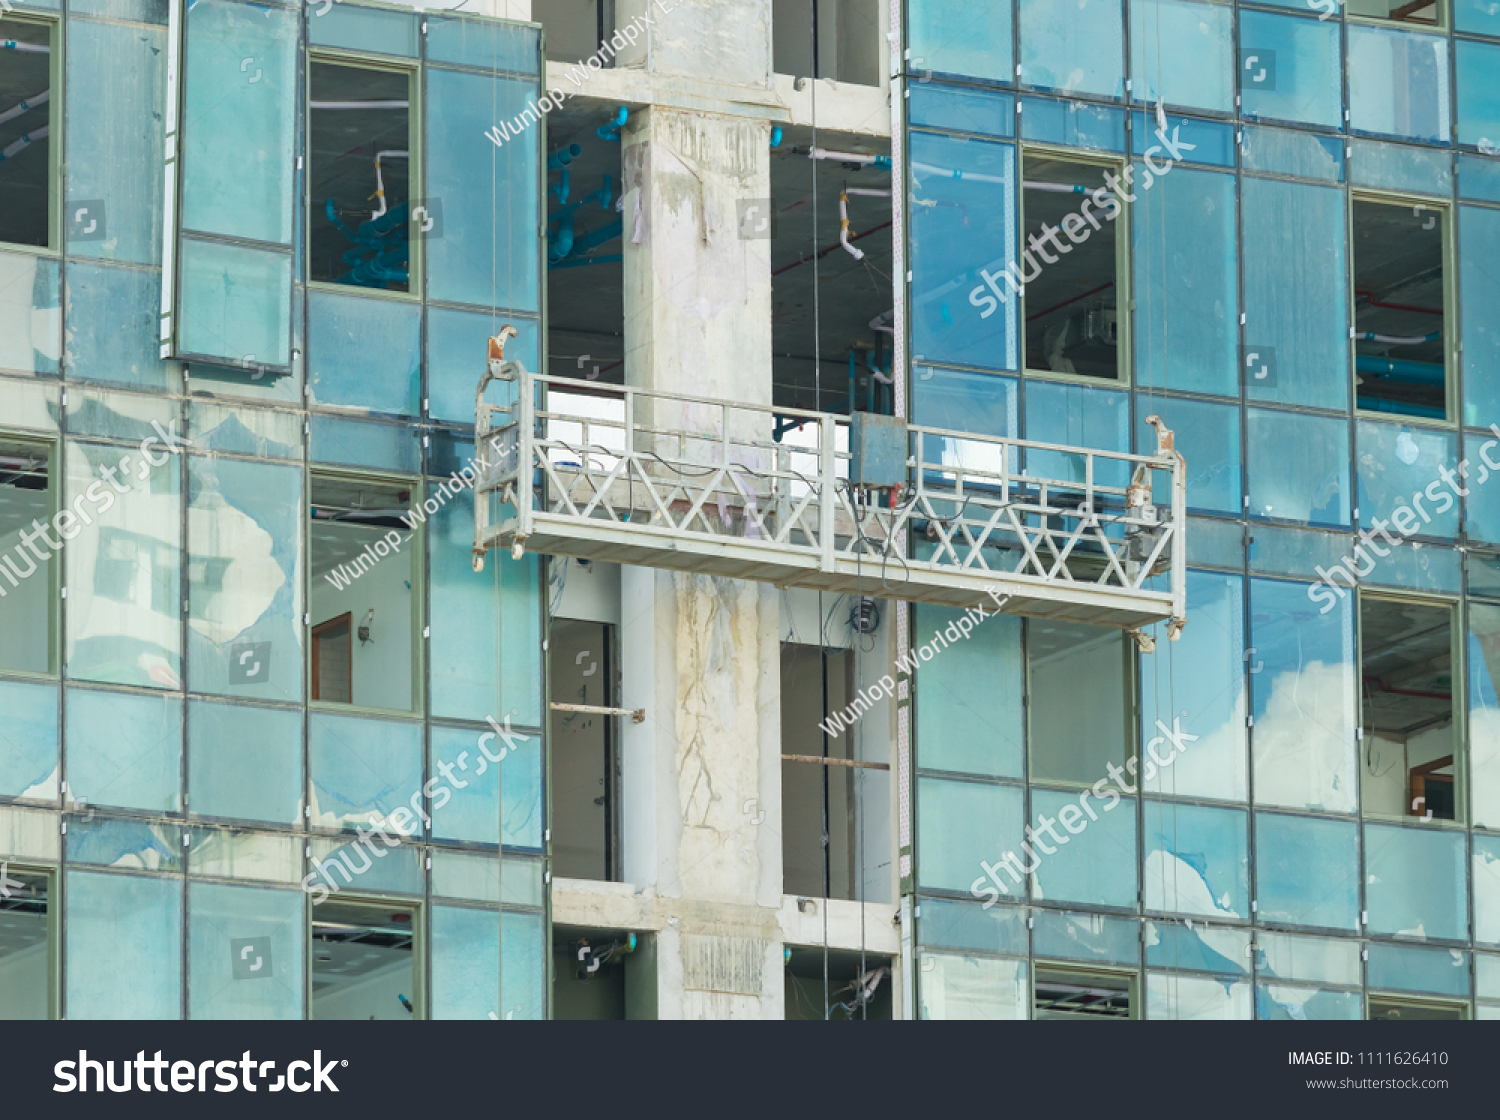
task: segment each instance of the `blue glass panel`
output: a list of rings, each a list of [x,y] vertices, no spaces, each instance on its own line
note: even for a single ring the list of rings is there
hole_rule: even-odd
[[[1242,507],[1242,484],[1239,411],[1235,406],[1172,398],[1151,398],[1150,406],[1174,434],[1174,447],[1182,454],[1187,465],[1187,503],[1190,510],[1238,515]],[[1170,508],[1170,483],[1164,473],[1155,471],[1153,501]],[[1149,429],[1144,429],[1138,442],[1138,451],[1151,454],[1155,446]]]
[[[421,347],[421,307],[413,302],[348,296],[318,291],[309,293],[307,375],[311,402],[318,404],[361,408],[375,412],[417,415],[420,403],[419,363]]]
[[[130,694],[70,688],[66,692],[67,760],[69,796],[76,801],[156,812],[178,812],[181,808],[180,784],[183,706],[179,697]]]
[[[1124,93],[1122,4],[1117,0],[1020,0],[1020,59],[1023,81],[1029,85],[1068,94],[1086,94],[1118,98]]]
[[[1248,856],[1245,812],[1150,800],[1144,806],[1144,901],[1145,909],[1244,920],[1249,918]]]
[[[443,236],[426,240],[428,299],[530,310],[539,309],[539,254],[536,231],[539,218],[539,157],[543,129],[530,127],[498,148],[486,136],[487,131],[519,115],[537,84],[433,69],[426,70],[428,104],[443,106],[443,112],[427,114],[426,174],[428,198],[442,200]]]
[[[176,1019],[181,1018],[183,898],[181,880],[68,870],[65,896],[66,1012],[68,1019]]]
[[[1359,862],[1355,822],[1259,813],[1255,816],[1256,838],[1258,915],[1262,921],[1331,928],[1358,932],[1359,888]],[[1317,874],[1309,874],[1309,868],[1317,868]]]
[[[518,23],[473,17],[428,16],[427,21],[427,57],[429,62],[443,62],[476,67],[489,71],[507,70],[530,74],[537,74],[540,49],[539,29]]]
[[[1469,606],[1467,642],[1469,717],[1468,721],[1470,782],[1474,825],[1493,829],[1500,828],[1500,694],[1500,627],[1500,607],[1474,601]]]
[[[367,832],[363,838],[341,843],[334,838],[314,837],[312,845],[311,872],[302,880],[304,889],[311,892],[347,889],[368,892],[419,895],[423,893],[423,865],[419,850],[414,844],[399,844],[392,850],[375,834]],[[400,836],[400,830],[388,824],[386,834],[395,840]],[[395,815],[402,823],[407,819],[399,808]]]
[[[0,796],[53,801],[59,794],[58,762],[59,764],[57,685],[0,682],[0,710],[6,714],[0,724]]]
[[[501,657],[499,596],[500,569],[513,562],[494,554],[488,558],[482,574],[472,570],[473,515],[451,502],[429,520],[427,536],[429,546],[431,634],[429,653],[431,661],[431,700],[433,715],[478,720],[503,716],[496,664]],[[540,659],[540,648],[533,650],[506,650],[505,657],[531,656]],[[524,563],[535,563],[530,555]]]
[[[1500,211],[1468,206],[1459,207],[1458,233],[1462,352],[1464,376],[1464,423],[1470,427],[1500,422],[1500,319],[1486,309],[1500,305],[1500,273],[1493,263],[1500,259]],[[1500,532],[1485,533],[1485,539],[1500,539]]]
[[[1012,94],[989,90],[978,90],[950,87],[919,80],[909,86],[908,123],[914,126],[925,125],[941,129],[975,133],[1004,138],[1014,137],[1015,131],[1015,100]]]
[[[1239,523],[1214,519],[1190,518],[1188,532],[1188,562],[1195,565],[1236,568],[1243,568],[1245,560],[1244,528]]]
[[[912,423],[925,427],[1015,438],[1019,433],[1019,383],[1016,378],[949,370],[928,366],[916,367],[912,391]],[[928,445],[928,437],[923,436],[920,449],[924,461],[950,463],[980,469],[999,470],[1002,466],[1001,451],[993,445],[944,438],[942,449]]]
[[[1012,27],[1013,5],[1009,3],[975,5],[967,0],[912,0],[907,9],[908,72],[914,75],[924,71],[952,74],[1008,83],[1013,73],[1012,50]],[[918,95],[913,85],[913,106]]]
[[[188,707],[189,805],[193,815],[264,821],[293,826],[301,820],[303,736],[301,712],[222,704],[193,700]]]
[[[1139,960],[1139,923],[1134,919],[1115,918],[1100,914],[1041,910],[1034,913],[1033,951],[1037,958],[1090,961],[1108,964],[1136,965]]]
[[[1349,428],[1345,420],[1253,408],[1247,410],[1247,467],[1251,515],[1302,524],[1347,527],[1351,518],[1349,466]]]
[[[64,225],[69,255],[160,265],[163,191],[164,130],[160,127],[143,127],[143,122],[158,117],[166,96],[166,28],[131,27],[71,18],[67,25],[66,110],[67,215]],[[82,233],[97,218],[101,226]],[[79,219],[79,208],[91,211]],[[159,311],[160,281],[157,277]]]
[[[1099,808],[1091,793],[1075,794],[1033,789],[1031,859],[1039,863],[1033,875],[1034,897],[1048,901],[1134,908],[1137,898],[1135,801],[1129,798]],[[1055,848],[1050,855],[1045,848]]]
[[[1472,153],[1460,152],[1458,158],[1459,193],[1461,198],[1500,202],[1500,160],[1490,159]]]
[[[196,0],[187,10],[184,96],[182,118],[182,184],[181,221],[184,229],[283,245],[292,243],[292,213],[297,194],[294,188],[300,16],[297,9],[225,0]],[[233,267],[230,274],[243,284],[246,270]],[[285,305],[290,281],[289,270],[280,300]],[[199,354],[230,354],[226,350],[198,349]]]
[[[1272,978],[1284,981],[1310,981],[1338,987],[1358,987],[1361,983],[1361,942],[1352,939],[1317,937],[1261,930],[1256,936],[1257,968],[1262,978]]]
[[[1422,939],[1467,940],[1469,928],[1465,868],[1465,835],[1432,829],[1369,824],[1365,825],[1367,932],[1379,935],[1394,935]]]
[[[965,640],[949,646],[939,658],[917,668],[916,737],[920,768],[1022,778],[1024,763],[1024,718],[1020,620],[1013,616],[992,617],[977,625]],[[931,642],[939,632],[962,617],[956,609],[923,604],[917,606],[912,644],[919,648]]]
[[[218,404],[207,401],[195,400],[188,403],[190,435],[199,451],[220,451],[260,457],[301,460],[303,448],[302,418],[297,413]]]
[[[1460,143],[1478,145],[1483,141],[1491,145],[1500,145],[1500,85],[1493,78],[1500,69],[1500,45],[1458,39],[1455,43],[1458,98],[1457,136]]]
[[[433,906],[431,919],[432,1019],[464,1019],[484,1021],[497,1016],[500,991],[500,913],[496,910],[480,910],[447,906]]]
[[[1348,407],[1350,383],[1345,201],[1341,190],[1317,186],[1247,178],[1242,183],[1243,226],[1247,233],[1244,244],[1245,321],[1243,363],[1247,395],[1252,399],[1343,410]]]
[[[1465,489],[1463,482],[1470,472],[1466,461],[1462,475],[1453,473],[1459,465],[1454,434],[1429,429],[1361,420],[1357,426],[1358,456],[1358,500],[1361,524],[1379,529],[1394,524],[1396,534],[1454,538],[1459,528],[1457,492]],[[1369,544],[1379,554],[1378,536]]]
[[[1340,31],[1339,22],[1244,10],[1240,12],[1240,67],[1246,71],[1241,78],[1244,117],[1274,119],[1336,128],[1341,124],[1340,55]],[[1253,70],[1246,66],[1251,58],[1256,59]]]
[[[1454,0],[1453,6],[1456,29],[1461,32],[1467,32],[1492,36],[1500,36],[1500,9],[1490,0]]]
[[[507,356],[520,360],[528,371],[540,370],[537,321],[503,312],[476,312],[429,306],[427,312],[427,393],[429,400],[429,414],[432,418],[473,425],[475,417],[476,368],[483,369],[488,339],[507,323],[516,328],[518,335],[507,342]],[[509,400],[504,383],[492,382],[485,398],[493,403],[504,403]]]
[[[1015,787],[919,777],[918,782],[918,830],[917,847],[920,883],[925,887],[971,892],[974,897],[994,901],[1003,895],[1024,900],[1026,883],[1006,855],[1022,859],[1023,819],[1022,791]],[[988,878],[982,862],[988,862],[996,873]]]
[[[68,821],[67,858],[70,863],[89,863],[131,870],[178,871],[182,870],[184,849],[180,840],[180,827],[161,823],[96,817],[91,810],[87,818],[74,817]]]
[[[910,136],[911,180],[910,245],[913,276],[910,305],[913,360],[947,361],[984,368],[1016,370],[1017,307],[1001,278],[1016,259],[1016,196],[1013,145],[912,132]]]
[[[970,901],[954,901],[935,898],[921,898],[917,925],[918,943],[923,946],[964,949],[986,952],[1026,955],[1027,949],[1027,933],[1024,910],[1016,907],[994,906],[987,908]]]
[[[1426,993],[1467,998],[1470,992],[1469,953],[1450,950],[1439,950],[1369,943],[1367,981],[1368,988]]]
[[[1023,137],[1028,140],[1036,140],[1069,147],[1119,152],[1125,149],[1125,110],[1046,98],[1029,97],[1024,100],[1021,117]]]
[[[1251,642],[1255,652],[1251,667],[1252,712],[1255,719],[1252,735],[1255,799],[1258,804],[1352,813],[1356,806],[1357,766],[1355,739],[1356,672],[1351,598],[1337,598],[1324,586],[1256,578],[1251,581]],[[1320,600],[1310,599],[1309,592],[1320,592]]]
[[[309,6],[308,40],[313,45],[336,47],[362,52],[390,54],[415,59],[418,54],[418,16],[416,12],[364,7],[343,2],[324,5],[320,2]]]
[[[1256,986],[1257,1020],[1293,1021],[1360,1020],[1364,1019],[1362,998],[1360,992],[1329,990],[1303,985],[1294,986],[1261,983]]]
[[[1348,31],[1348,73],[1351,129],[1445,144],[1450,136],[1447,36],[1350,24]]]
[[[547,956],[543,914],[505,911],[501,920],[501,1019],[541,1020],[547,1017],[546,998]]]
[[[1250,528],[1249,561],[1251,571],[1257,574],[1274,574],[1313,579],[1322,568],[1343,564],[1349,557],[1353,541],[1351,535],[1283,528],[1264,524],[1255,524]]]
[[[227,364],[244,363],[246,368],[261,364],[279,367],[290,366],[290,323],[291,255],[183,237],[181,244],[181,271],[177,331],[180,354],[225,360]]]
[[[1233,11],[1230,6],[1173,0],[1137,0],[1131,6],[1131,74],[1133,81],[1132,99],[1153,104],[1163,99],[1168,104],[1225,112],[1234,106]]]
[[[535,553],[529,553],[519,562],[497,555],[495,565],[499,570],[499,684],[502,709],[520,725],[537,727],[542,725],[543,662],[542,653],[543,637],[540,592],[542,587],[540,559]],[[447,530],[451,534],[451,521]]]
[[[1143,156],[1148,146],[1162,146],[1165,139],[1183,153],[1182,162],[1206,164],[1232,169],[1236,166],[1236,128],[1230,123],[1166,114],[1166,129],[1159,128],[1154,114],[1146,114],[1136,110],[1134,115],[1132,152],[1138,157]]]
[[[304,961],[307,942],[304,892],[194,882],[189,885],[189,1017],[195,1019],[302,1019],[305,1000]]]
[[[303,473],[300,467],[194,455],[189,458],[189,682],[192,690],[248,698],[300,701],[303,693],[301,549],[304,520]]]
[[[1457,551],[1445,548],[1412,544],[1388,550],[1391,555],[1382,558],[1374,571],[1367,579],[1368,583],[1402,587],[1422,591],[1433,591],[1456,595],[1460,592],[1462,583],[1461,556]],[[1353,564],[1352,557],[1345,560],[1345,565],[1352,570],[1363,565]]]
[[[75,262],[68,267],[66,287],[67,321],[65,362],[69,377],[119,382],[143,388],[166,390],[174,379],[159,356],[159,331],[162,281],[160,272],[91,265]]]
[[[419,472],[421,451],[418,432],[412,427],[367,422],[314,414],[310,423],[310,459],[323,463],[331,463],[411,474]]]
[[[1451,484],[1453,489],[1466,495],[1466,530],[1470,537],[1477,540],[1492,541],[1500,538],[1500,486],[1488,486],[1490,478],[1500,474],[1500,438],[1483,435],[1466,434],[1464,438],[1465,459],[1459,466],[1468,468],[1464,476],[1467,486],[1456,480]]]
[[[1178,168],[1139,197],[1133,218],[1134,276],[1138,308],[1135,320],[1136,377],[1140,386],[1238,396],[1238,286],[1235,229],[1235,183],[1232,176]]]
[[[1217,972],[1222,975],[1242,975],[1248,971],[1249,932],[1245,930],[1207,928],[1147,921],[1144,930],[1145,953],[1148,966]]]
[[[1337,183],[1344,182],[1344,144],[1341,139],[1302,131],[1251,125],[1244,129],[1242,146],[1243,166],[1245,170]]]
[[[393,835],[420,832],[423,798],[421,725],[315,713],[310,717],[309,750],[311,825],[323,828],[351,828],[369,823],[387,825]]]
[[[1170,766],[1156,766],[1156,776],[1141,783],[1148,792],[1239,801],[1247,799],[1245,654],[1243,577],[1190,570],[1187,574],[1188,625],[1176,643],[1168,642],[1160,624],[1152,629],[1158,640],[1155,652],[1140,655],[1141,709],[1141,744],[1159,759],[1170,760]]]
[[[1025,391],[1026,440],[1094,450],[1128,451],[1130,447],[1129,422],[1130,418],[1129,395],[1118,391],[1029,379]],[[1071,482],[1084,482],[1086,470],[1084,456],[1062,452],[1027,451],[1025,472],[1031,476]],[[1105,485],[1123,487],[1128,483],[1129,464],[1100,459],[1094,461],[1094,482]]]
[[[1472,872],[1474,896],[1474,938],[1477,943],[1500,944],[1500,837],[1475,832],[1473,836]],[[1492,763],[1493,754],[1491,749],[1484,760],[1487,765]],[[1493,693],[1489,699],[1493,702]]]
[[[1451,193],[1453,177],[1453,155],[1447,152],[1357,138],[1352,143],[1350,178],[1353,184],[1397,191],[1446,196]]]
[[[55,374],[58,370],[61,351],[60,265],[58,261],[30,255],[0,253],[0,369],[21,373]]]

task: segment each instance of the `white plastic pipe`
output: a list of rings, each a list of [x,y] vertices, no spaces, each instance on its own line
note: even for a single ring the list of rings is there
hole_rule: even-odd
[[[12,40],[0,40],[0,49],[7,49],[25,53],[50,53],[50,49],[47,45],[34,44]]]
[[[409,159],[409,152],[404,150],[386,150],[377,152],[375,159],[375,170],[377,182],[377,190],[376,195],[379,200],[379,209],[372,214],[372,220],[381,216],[387,212],[387,207],[383,187],[383,181],[381,169],[381,159],[387,157]]]
[[[15,106],[0,113],[0,123],[3,123],[21,115],[30,109],[45,103],[50,99],[50,90],[43,90],[38,94],[18,102]]]
[[[874,155],[864,155],[840,152],[817,148],[812,148],[809,153],[809,157],[816,160],[828,160],[865,165],[876,163],[878,157]]]
[[[847,203],[848,191],[840,193],[839,202],[840,226],[840,244],[857,260],[862,260],[865,255],[861,250],[851,244],[848,239],[849,231],[849,223],[847,215]]]
[[[43,126],[30,133],[25,134],[5,148],[0,151],[0,162],[9,159],[38,139],[46,137],[50,132],[50,126]]]
[[[881,197],[891,197],[892,191],[888,189],[852,188],[846,188],[844,193],[849,195]]]

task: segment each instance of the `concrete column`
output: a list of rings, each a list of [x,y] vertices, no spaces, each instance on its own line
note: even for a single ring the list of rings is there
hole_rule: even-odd
[[[656,1011],[660,1018],[781,1018],[783,1011],[781,907],[779,595],[769,584],[627,567],[622,570],[622,702],[648,711],[645,724],[623,726],[625,876],[638,890],[655,892],[660,923],[655,946]],[[761,405],[771,404],[769,240],[740,238],[739,202],[769,197],[769,124],[762,120],[653,106],[634,117],[623,140],[626,382],[630,386]],[[674,453],[704,462],[722,462],[714,437],[724,434],[725,413],[714,407],[675,403],[636,412],[637,421],[699,433],[708,438],[676,443]],[[730,435],[770,439],[768,416],[731,414]]]

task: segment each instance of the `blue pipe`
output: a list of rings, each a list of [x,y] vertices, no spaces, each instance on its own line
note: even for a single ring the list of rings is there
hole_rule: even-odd
[[[1445,368],[1443,364],[1386,358],[1368,355],[1356,355],[1356,372],[1421,384],[1440,386],[1445,383]]]
[[[1372,341],[1379,341],[1376,336],[1376,332],[1362,332],[1355,336],[1357,340]],[[1439,340],[1442,336],[1442,331],[1436,331],[1422,337],[1419,341],[1424,342],[1430,342]],[[1410,346],[1416,343],[1409,343]]]
[[[627,122],[629,114],[628,107],[622,105],[619,108],[614,122],[600,127],[596,130],[596,134],[601,140],[617,142],[621,139],[619,133]]]
[[[1358,408],[1369,411],[1375,411],[1437,419],[1445,419],[1445,412],[1442,408],[1386,400],[1360,395],[1357,400]]]
[[[572,253],[581,255],[609,241],[621,236],[623,227],[622,220],[616,220],[588,233],[575,241],[572,245]]]
[[[581,155],[582,149],[580,145],[574,143],[558,149],[549,155],[546,166],[548,170],[562,170]]]
[[[780,126],[773,126],[771,131],[770,146],[773,149],[778,148],[783,136],[783,131]]]
[[[572,213],[562,214],[559,220],[559,227],[556,233],[549,236],[548,259],[552,262],[562,261],[573,252],[575,234]]]
[[[559,203],[566,203],[570,192],[570,171],[564,167],[560,172],[560,182],[548,187],[548,193],[555,195]]]

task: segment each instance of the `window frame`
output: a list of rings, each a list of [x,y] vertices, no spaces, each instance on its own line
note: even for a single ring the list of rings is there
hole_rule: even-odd
[[[38,876],[46,881],[46,976],[47,1008],[46,1021],[56,1021],[61,1018],[62,977],[61,952],[62,876],[60,866],[10,861],[6,865],[10,874]]]
[[[1367,989],[1365,1003],[1365,1020],[1370,1021],[1372,1017],[1371,1013],[1376,1002],[1401,1008],[1440,1010],[1456,1010],[1461,1013],[1456,1017],[1461,1020],[1467,1020],[1475,1018],[1470,1000],[1464,999],[1451,999],[1414,997],[1407,993],[1392,992],[1388,994],[1386,990]]]
[[[1121,211],[1113,220],[1115,244],[1116,323],[1117,327],[1116,358],[1117,376],[1113,379],[1032,369],[1027,363],[1027,295],[1024,284],[1019,298],[1018,347],[1018,371],[1023,378],[1038,378],[1097,387],[1111,387],[1124,390],[1133,389],[1133,321],[1134,311],[1132,238],[1133,232],[1131,204],[1122,197],[1115,200]],[[1026,238],[1025,173],[1028,158],[1039,157],[1105,168],[1123,174],[1126,167],[1139,162],[1130,152],[1116,153],[1021,140],[1018,136],[1013,142],[1016,149],[1017,214],[1016,255],[1017,268],[1024,274],[1024,256],[1028,247]]]
[[[63,546],[49,562],[48,611],[48,647],[47,668],[41,671],[7,668],[0,669],[6,676],[23,679],[55,681],[59,679],[63,640],[61,591],[66,574],[68,541],[64,540]],[[48,482],[47,490],[49,510],[47,521],[49,525],[63,507],[61,503],[62,436],[39,437],[36,432],[0,427],[0,443],[15,443],[44,450],[47,462]]]
[[[1425,595],[1371,588],[1362,585],[1356,590],[1354,647],[1358,661],[1359,702],[1356,714],[1359,755],[1358,821],[1467,831],[1472,815],[1470,805],[1467,677],[1466,673],[1467,619],[1458,596]],[[1454,819],[1434,818],[1425,822],[1419,814],[1407,812],[1397,816],[1369,811],[1365,804],[1366,767],[1364,742],[1365,724],[1363,621],[1366,600],[1382,603],[1406,604],[1447,610],[1449,619],[1450,677],[1452,682],[1454,810]],[[1403,786],[1403,800],[1409,794],[1411,770],[1407,769]]]
[[[9,253],[25,253],[60,258],[64,252],[63,226],[64,196],[63,156],[65,140],[66,103],[63,23],[62,16],[34,11],[19,11],[6,4],[0,11],[0,19],[48,27],[49,64],[48,131],[47,245],[43,246],[0,241],[0,249]]]
[[[338,715],[421,720],[427,717],[426,677],[427,575],[425,559],[426,538],[424,521],[416,521],[410,530],[410,579],[412,590],[411,688],[412,702],[409,708],[377,708],[312,699],[313,637],[314,622],[311,597],[314,584],[312,565],[313,542],[311,532],[305,532],[303,570],[304,618],[301,629],[304,643],[304,691],[309,711]],[[413,506],[426,497],[423,478],[414,475],[342,469],[323,469],[310,462],[304,472],[304,495],[302,511],[305,526],[311,523],[313,485],[315,481],[366,483],[408,489]]]
[[[1452,199],[1368,188],[1357,188],[1348,190],[1346,236],[1348,321],[1351,331],[1356,331],[1355,285],[1357,272],[1354,216],[1356,203],[1373,204],[1395,207],[1416,207],[1439,212],[1442,225],[1443,315],[1444,417],[1440,419],[1397,412],[1388,412],[1363,408],[1358,404],[1357,339],[1351,336],[1349,348],[1350,400],[1355,420],[1374,419],[1455,431],[1461,427],[1459,382],[1462,375],[1461,344],[1459,333],[1456,223],[1457,209]]]
[[[1347,23],[1387,28],[1392,28],[1442,33],[1451,31],[1450,5],[1444,0],[1433,0],[1437,10],[1435,22],[1431,24],[1415,21],[1394,19],[1389,16],[1374,16],[1348,11],[1347,0],[1337,0]]]
[[[330,894],[325,901],[377,910],[388,910],[397,907],[411,911],[413,991],[411,997],[413,1009],[409,1019],[416,1021],[430,1019],[430,1008],[428,1004],[429,980],[429,939],[427,933],[428,910],[424,899],[396,895],[386,896],[368,892],[348,893],[338,891]],[[339,1020],[317,1020],[314,1013],[314,980],[317,942],[314,937],[317,909],[309,899],[305,929],[305,1021],[335,1022]],[[417,839],[402,843],[421,843]]]
[[[1092,978],[1126,980],[1129,1008],[1128,1020],[1140,1020],[1144,1018],[1142,999],[1143,988],[1141,969],[1126,966],[1058,961],[1035,957],[1031,962],[1030,975],[1030,1003],[1028,1019],[1038,1020],[1036,1001],[1039,972],[1058,973],[1082,981]]]
[[[303,128],[300,140],[306,158],[299,187],[303,213],[302,246],[299,264],[306,292],[318,291],[420,302],[425,301],[425,237],[409,238],[408,278],[406,291],[392,291],[311,279],[312,225],[315,216],[310,184],[312,168],[309,145],[312,117],[312,70],[315,65],[335,65],[404,75],[407,79],[408,97],[408,190],[410,201],[425,198],[424,154],[425,116],[423,101],[425,57],[404,59],[393,56],[322,46],[314,47],[308,42],[303,49]]]
[[[1141,765],[1138,658],[1133,644],[1127,641],[1126,632],[1100,627],[1101,637],[1111,636],[1119,642],[1119,655],[1123,662],[1122,685],[1125,755],[1115,762],[1134,783],[1135,793],[1120,792],[1123,797],[1139,799],[1142,794],[1140,777]],[[1025,786],[1028,791],[1034,786],[1045,787],[1057,792],[1074,792],[1091,789],[1101,780],[1113,782],[1108,774],[1100,774],[1094,783],[1036,774],[1034,725],[1039,705],[1033,704],[1033,670],[1030,627],[1036,623],[1051,621],[1071,625],[1088,625],[1069,621],[1026,618],[1023,630],[1023,690],[1025,750]],[[1133,774],[1127,767],[1132,758],[1137,762]],[[1031,825],[1028,818],[1023,820],[1023,825]],[[998,779],[1013,782],[1017,779]]]

